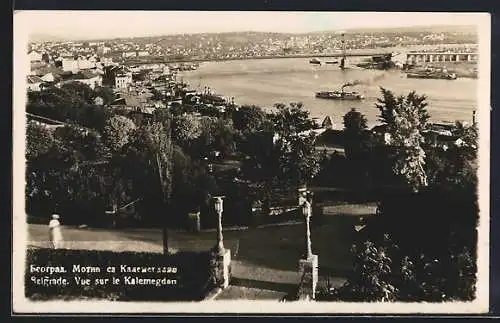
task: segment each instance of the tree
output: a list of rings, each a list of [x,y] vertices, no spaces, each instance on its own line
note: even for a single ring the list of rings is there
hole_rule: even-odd
[[[350,183],[354,185],[359,185],[366,184],[365,180],[368,178],[368,171],[371,165],[369,153],[371,149],[370,142],[371,137],[369,132],[367,130],[367,120],[364,115],[353,108],[349,112],[344,115],[344,129],[343,134],[345,154],[347,159],[349,162],[349,172],[351,180]]]
[[[275,105],[276,112],[270,115],[274,125],[274,129],[277,134],[282,137],[287,137],[291,135],[295,135],[300,133],[314,128],[314,123],[312,119],[310,119],[310,115],[309,111],[305,110],[302,103],[292,103],[288,106],[280,103]]]
[[[424,141],[423,132],[427,127],[427,122],[429,115],[426,110],[427,103],[425,96],[419,96],[414,92],[410,92],[406,97],[402,96],[395,97],[392,92],[382,88],[383,99],[379,99],[379,103],[375,106],[381,111],[380,120],[384,122],[387,126],[388,131],[391,136],[391,146],[395,148],[397,152],[397,157],[393,166],[393,171],[404,179],[408,186],[413,191],[418,191],[420,188],[428,185],[427,179],[427,175],[424,168],[425,164],[425,152],[421,146]]]
[[[144,192],[152,192],[146,197],[146,202],[151,201],[150,210],[157,212],[163,228],[163,250],[166,255],[168,252],[168,233],[167,228],[169,219],[164,212],[168,213],[168,209],[172,190],[173,154],[173,147],[171,137],[171,123],[167,114],[156,114],[150,122],[146,123],[137,129],[132,140],[127,148],[129,157],[130,155],[139,164],[133,168],[142,170],[143,174],[138,174],[137,181],[143,183],[138,187]]]
[[[382,87],[381,86],[382,98],[377,99],[378,103],[374,104],[380,112],[379,120],[387,126],[390,133],[394,131],[397,126],[396,123],[396,115],[399,113],[398,108],[405,104],[410,104],[415,112],[419,127],[421,131],[426,129],[427,123],[430,117],[426,109],[428,104],[426,101],[427,97],[424,95],[417,95],[415,91],[410,92],[406,97],[401,95],[396,97],[393,92]]]
[[[348,158],[352,157],[353,153],[359,152],[362,143],[363,133],[367,128],[367,120],[365,116],[353,108],[349,112],[345,114],[343,118],[344,122],[344,144],[346,155]]]
[[[53,132],[46,127],[30,120],[27,125],[26,142],[26,159],[30,160],[39,156],[46,153],[51,148],[54,143],[54,139]]]
[[[398,292],[391,279],[392,269],[392,261],[389,253],[390,251],[388,247],[382,244],[378,245],[370,241],[366,241],[357,245],[353,245],[351,251],[354,257],[353,270],[346,283],[335,291],[335,296],[341,300],[348,301],[380,302],[389,301],[395,301]]]
[[[187,145],[192,141],[196,139],[201,135],[202,131],[200,121],[191,114],[182,114],[175,116],[174,115],[172,127],[173,125],[172,134],[173,140],[178,144],[183,147]]]
[[[281,179],[286,183],[296,186],[307,184],[319,173],[320,167],[318,154],[316,154],[314,142],[316,137],[313,133],[309,135],[300,135],[290,136],[285,139],[280,139],[278,142],[278,147],[280,147],[280,161]]]
[[[92,103],[92,100],[95,96],[94,92],[90,86],[86,84],[80,82],[74,81],[76,82],[71,82],[63,84],[60,88],[67,93],[70,97],[74,97],[76,99],[81,99],[85,102],[88,103]]]
[[[103,135],[106,145],[112,152],[116,152],[120,150],[123,146],[127,144],[132,133],[136,128],[136,126],[132,120],[124,116],[116,115],[106,121],[106,124],[104,128]]]
[[[279,159],[281,174],[281,179],[293,186],[301,185],[310,181],[319,171],[319,158],[315,151],[315,136],[313,133],[307,134],[306,131],[311,130],[314,126],[314,122],[309,117],[309,112],[303,108],[302,103],[292,103],[288,106],[281,104],[276,104],[277,111],[271,115],[271,120],[273,121],[276,139],[276,146],[279,152]]]
[[[232,115],[232,119],[235,129],[241,131],[255,132],[256,131],[262,129],[262,125],[265,120],[266,116],[264,111],[260,107],[252,105],[253,106],[242,106],[237,110],[233,111]]]
[[[112,89],[113,88],[102,86],[100,87],[95,88],[94,93],[94,98],[96,97],[100,97],[103,99],[103,103],[104,105],[108,105],[112,103],[116,98],[116,96]]]
[[[367,129],[367,121],[366,117],[354,108],[352,108],[349,112],[345,114],[343,118],[344,126],[344,131],[350,134],[354,134],[358,135],[362,133],[363,131]]]

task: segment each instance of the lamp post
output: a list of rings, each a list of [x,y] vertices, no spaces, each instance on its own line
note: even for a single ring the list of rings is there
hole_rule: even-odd
[[[223,204],[223,200],[224,196],[217,196],[219,197],[214,197],[215,203],[215,210],[217,213],[218,217],[217,238],[217,243],[215,247],[216,251],[217,251],[218,255],[223,255],[225,251],[225,249],[223,243],[222,222]]]
[[[302,205],[302,211],[305,218],[306,228],[306,259],[308,259],[312,258],[312,250],[311,235],[310,226],[311,208],[311,204],[310,202],[306,200]]]

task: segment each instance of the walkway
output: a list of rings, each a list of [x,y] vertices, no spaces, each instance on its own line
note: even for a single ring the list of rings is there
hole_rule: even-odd
[[[224,244],[232,253],[232,279],[229,287],[220,293],[215,299],[270,299],[278,301],[296,289],[299,281],[298,272],[298,264],[304,245],[304,230],[303,223],[299,222],[281,226],[273,226],[224,232]],[[354,226],[358,221],[358,216],[373,214],[375,207],[370,204],[324,206],[325,218],[311,228],[312,234],[313,252],[319,255],[319,272],[320,278],[319,287],[326,286],[328,279],[333,286],[341,285],[351,267],[350,250],[354,233]],[[66,248],[101,250],[162,252],[162,236],[160,229],[132,229],[114,230],[87,228],[63,227]],[[171,250],[198,251],[209,250],[217,240],[215,232],[190,233],[171,231],[169,235],[169,245]],[[48,235],[46,225],[29,224],[29,245],[40,247],[48,247]]]

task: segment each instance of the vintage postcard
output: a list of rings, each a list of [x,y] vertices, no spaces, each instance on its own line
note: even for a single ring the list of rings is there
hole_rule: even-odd
[[[13,313],[324,313],[487,313],[489,304],[490,19],[485,13],[354,12],[20,11],[14,13],[14,89],[13,122],[14,150],[13,271]]]

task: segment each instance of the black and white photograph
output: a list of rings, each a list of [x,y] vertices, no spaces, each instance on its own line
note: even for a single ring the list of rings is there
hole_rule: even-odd
[[[40,11],[14,11],[13,140],[13,312],[26,313],[487,313],[489,304],[490,78],[490,15],[485,13],[427,12],[197,11]]]

